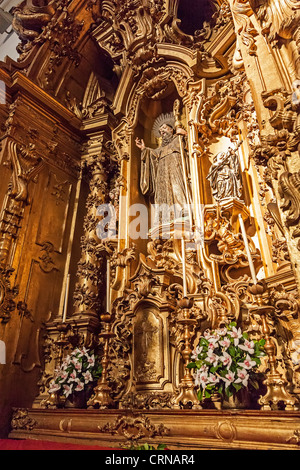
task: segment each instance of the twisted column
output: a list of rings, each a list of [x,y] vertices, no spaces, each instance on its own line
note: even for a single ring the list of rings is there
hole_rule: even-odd
[[[99,318],[99,313],[103,306],[102,304],[105,297],[105,283],[102,275],[105,271],[104,261],[104,257],[98,253],[99,238],[97,236],[96,231],[99,220],[97,216],[97,209],[100,205],[105,203],[107,198],[107,178],[106,165],[107,159],[105,155],[94,155],[87,158],[85,162],[85,170],[89,179],[89,185],[90,191],[86,201],[86,206],[87,212],[84,221],[84,234],[81,241],[81,247],[82,253],[81,258],[78,264],[77,275],[78,279],[73,296],[74,300],[75,310],[74,315],[82,317],[94,317]]]

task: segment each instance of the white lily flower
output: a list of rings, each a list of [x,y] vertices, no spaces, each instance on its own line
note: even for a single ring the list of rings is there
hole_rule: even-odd
[[[71,372],[70,376],[70,380],[72,381],[76,381],[77,379],[77,374],[75,370]]]
[[[49,391],[48,389],[49,393],[53,393],[59,390],[60,390],[61,386],[61,385],[57,383],[54,380],[50,382]]]
[[[225,336],[227,333],[227,328],[225,327],[221,328],[218,328],[216,331],[219,336]]]
[[[67,385],[68,384],[64,384],[63,387],[65,392],[64,393],[67,398],[72,392],[73,386],[73,384]]]
[[[222,377],[223,381],[225,382],[225,386],[226,388],[232,384],[235,380],[235,374],[231,371],[229,370],[227,374],[226,373],[225,377]]]
[[[93,367],[95,364],[95,357],[94,355],[90,355],[92,356],[88,357],[88,362],[87,360],[88,364],[88,367]]]
[[[219,356],[218,356],[214,353],[213,352],[210,348],[207,353],[207,361],[213,365],[214,367],[218,364],[219,358]]]
[[[87,371],[82,374],[86,385],[88,383],[92,381],[93,381],[93,379],[92,374],[88,371]]]
[[[208,379],[209,383],[214,384],[218,383],[220,380],[220,378],[216,375],[214,374],[210,374],[208,377]]]
[[[239,366],[248,370],[251,369],[256,366],[256,362],[251,360],[251,358],[248,353],[244,362],[239,362],[238,364]]]
[[[229,368],[231,366],[232,362],[232,357],[225,351],[224,351],[222,356],[220,357],[220,361],[222,362],[224,366]]]
[[[249,378],[249,374],[246,369],[238,369],[237,371],[238,379],[234,382],[236,383],[240,383],[240,382],[246,387],[247,387]]]
[[[215,337],[213,336],[208,339],[209,342],[208,347],[208,348],[212,350],[213,350],[219,346],[218,342],[219,338],[220,337]]]
[[[249,353],[249,354],[253,354],[254,352],[254,343],[253,341],[245,340],[244,345],[243,344],[239,344],[238,347],[243,350]]]
[[[61,371],[59,375],[56,377],[58,378],[60,382],[62,382],[66,380],[68,376],[67,372],[63,371]]]
[[[78,382],[75,388],[75,391],[82,391],[84,388],[84,383],[79,381]]]
[[[224,339],[220,341],[220,345],[224,348],[227,349],[230,345],[231,343],[229,338],[227,337],[224,338]]]
[[[202,353],[201,352],[203,348],[201,345],[201,347],[197,346],[192,352],[191,359],[198,359],[198,355]]]
[[[233,327],[231,331],[228,331],[228,333],[234,340],[234,344],[236,347],[239,343],[239,340],[242,336],[241,328],[239,328]]]

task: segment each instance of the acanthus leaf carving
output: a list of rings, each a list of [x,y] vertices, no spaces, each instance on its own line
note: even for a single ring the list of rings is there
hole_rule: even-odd
[[[300,237],[300,229],[297,225],[299,224],[300,218],[300,171],[295,173],[285,172],[280,175],[279,180],[279,193],[283,200],[282,207],[283,211],[287,211],[285,222],[288,227],[292,227],[296,226],[292,232],[292,236],[296,238]],[[300,240],[298,243],[298,249],[300,249]]]
[[[255,2],[252,2],[258,18],[260,20],[262,27],[262,33],[267,36],[267,37],[271,44],[281,39],[292,38],[294,33],[299,26],[299,6],[297,0],[282,0],[279,4],[272,0],[268,0],[263,3],[259,2],[257,7],[255,7]]]
[[[250,1],[246,0],[231,0],[231,9],[233,17],[235,20],[237,28],[236,28],[242,42],[246,47],[247,52],[251,55],[256,55],[257,45],[256,47],[255,38],[258,34],[258,33],[251,19],[251,17],[254,13],[251,6]]]
[[[219,253],[212,252],[209,254],[210,258],[216,261],[220,266],[220,273],[223,282],[228,283],[236,281],[239,271],[243,276],[243,270],[249,266],[249,262],[245,248],[245,243],[240,232],[235,233],[229,220],[215,207],[208,208],[207,205],[204,216],[204,222],[205,226],[204,233],[204,239],[208,246],[216,243]],[[248,242],[253,261],[259,261],[260,257],[258,251],[255,247],[253,242],[248,236]]]
[[[208,97],[204,99],[198,117],[197,127],[201,134],[201,140],[206,144],[208,143],[212,135],[216,134],[230,137],[232,140],[236,140],[236,136],[238,133],[236,118],[243,110],[242,99],[244,82],[245,76],[243,72],[226,82],[224,80],[220,80],[214,85]]]
[[[274,134],[261,137],[261,143],[253,147],[251,154],[254,160],[257,165],[265,168],[264,177],[265,182],[271,187],[273,187],[275,179],[277,181],[280,173],[287,170],[287,160],[291,154],[288,148],[288,144],[289,134],[287,130],[283,129]]]
[[[27,409],[21,408],[19,408],[14,410],[12,419],[11,424],[12,428],[16,430],[20,429],[23,430],[29,430],[29,431],[33,430],[37,423],[34,419],[30,417]]]
[[[5,266],[9,257],[10,252],[13,240],[17,238],[26,204],[28,204],[28,184],[38,173],[42,167],[43,163],[41,158],[36,154],[35,145],[31,144],[27,147],[22,146],[11,140],[7,142],[8,157],[5,164],[12,169],[12,174],[8,190],[7,197],[4,201],[0,223],[0,263]]]
[[[270,291],[270,303],[275,308],[274,312],[277,330],[277,336],[282,352],[282,354],[287,375],[292,375],[293,379],[289,381],[293,384],[292,387],[296,394],[300,387],[300,372],[299,368],[300,358],[300,336],[299,321],[300,303],[298,293],[287,291],[284,286],[279,284]]]
[[[0,320],[5,323],[9,321],[11,317],[11,313],[15,310],[16,306],[15,299],[19,292],[18,286],[12,287],[11,286],[10,278],[15,269],[12,268],[6,268],[0,267]]]
[[[41,250],[42,254],[39,257],[39,263],[40,267],[43,272],[48,273],[52,272],[53,270],[57,271],[58,269],[53,260],[52,256],[54,251],[54,247],[52,243],[48,241],[44,241],[46,242],[42,243]]]
[[[135,413],[129,414],[127,413],[126,415],[122,415],[118,416],[114,422],[110,422],[103,426],[99,427],[99,431],[114,434],[118,434],[122,436],[127,440],[124,446],[128,445],[131,446],[138,443],[139,440],[146,437],[151,438],[163,437],[163,436],[168,434],[169,431],[167,427],[163,424],[156,425],[152,424],[150,418],[144,415]]]

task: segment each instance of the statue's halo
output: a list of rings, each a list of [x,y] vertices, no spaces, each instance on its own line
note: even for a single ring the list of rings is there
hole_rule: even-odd
[[[173,114],[171,113],[162,113],[162,114],[158,116],[155,120],[152,128],[152,132],[155,138],[159,138],[160,136],[159,130],[160,128],[163,124],[167,124],[173,128],[174,130],[175,123],[175,119]]]

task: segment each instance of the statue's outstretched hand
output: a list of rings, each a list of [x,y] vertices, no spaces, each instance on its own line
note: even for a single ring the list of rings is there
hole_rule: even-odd
[[[144,150],[145,148],[145,144],[143,139],[139,139],[138,136],[135,140],[136,145],[140,150]]]

